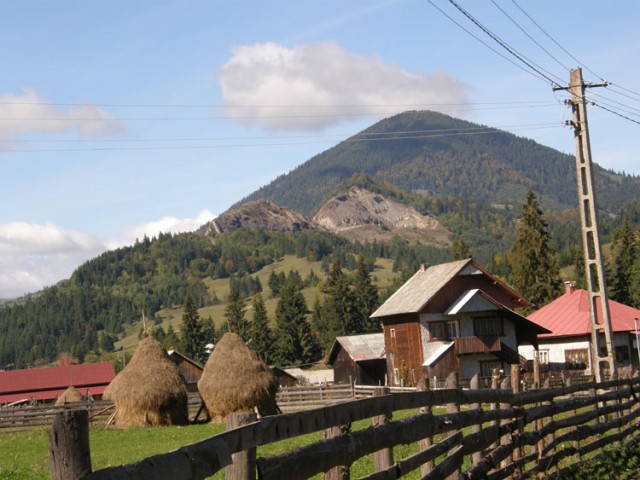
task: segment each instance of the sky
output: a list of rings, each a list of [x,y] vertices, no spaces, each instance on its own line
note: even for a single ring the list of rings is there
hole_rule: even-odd
[[[467,16],[448,0],[317,1],[175,0],[28,0],[3,2],[0,11],[0,299],[17,297],[68,278],[77,266],[107,250],[128,245],[145,235],[195,230],[255,190],[375,122],[405,110],[434,110],[488,126],[502,129],[574,155],[573,131],[564,124],[572,118],[566,92],[552,88],[568,84],[570,69],[581,67],[586,81],[610,86],[590,88],[588,113],[593,161],[607,168],[640,175],[636,157],[640,122],[639,37],[640,3],[634,0],[565,2],[546,0],[456,0]]]

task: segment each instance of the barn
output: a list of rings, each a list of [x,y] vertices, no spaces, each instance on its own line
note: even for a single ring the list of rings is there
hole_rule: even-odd
[[[0,405],[18,402],[32,401],[45,402],[53,402],[65,392],[70,386],[74,386],[82,395],[90,395],[94,398],[101,398],[104,391],[109,384],[116,376],[113,366],[109,361],[91,364],[71,365],[4,371],[0,371]]]
[[[336,337],[328,358],[328,364],[333,366],[335,383],[367,385],[385,385],[387,369],[386,364],[384,337],[383,333],[368,334]]]

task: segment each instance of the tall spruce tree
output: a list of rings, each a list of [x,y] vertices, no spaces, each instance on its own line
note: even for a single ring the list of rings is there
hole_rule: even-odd
[[[249,338],[249,324],[245,317],[245,307],[246,299],[242,296],[240,291],[236,282],[230,282],[230,290],[227,305],[226,305],[224,314],[227,321],[227,330],[237,334],[246,342]]]
[[[359,256],[358,266],[353,278],[353,295],[354,303],[353,307],[354,327],[355,331],[351,333],[372,333],[381,331],[379,322],[370,318],[370,316],[379,305],[379,300],[377,288],[373,285],[368,265],[363,256]]]
[[[273,335],[269,325],[267,313],[264,301],[261,294],[258,294],[253,297],[252,303],[253,311],[253,316],[250,328],[250,338],[251,342],[249,346],[266,364],[273,360]]]
[[[612,251],[614,264],[613,268],[612,277],[609,283],[611,299],[629,306],[632,302],[631,282],[636,255],[636,245],[634,239],[634,235],[629,222],[628,216],[625,215],[622,225],[618,228],[614,230]]]
[[[276,307],[276,339],[274,356],[276,363],[281,366],[307,364],[317,360],[320,353],[319,345],[312,333],[306,317],[308,310],[304,297],[298,287],[293,282],[285,282],[280,292],[280,298]]]
[[[328,336],[332,343],[336,336],[346,335],[356,333],[361,326],[359,323],[362,320],[354,314],[354,299],[348,276],[343,271],[340,261],[336,260],[331,266],[328,277],[325,283],[323,291],[327,294],[323,306],[323,313],[328,329]],[[328,349],[331,345],[325,344],[323,348]]]
[[[187,293],[183,310],[180,343],[180,349],[184,355],[194,360],[199,361],[205,346],[206,341],[203,335],[203,331],[198,312],[191,295]]]
[[[541,306],[557,297],[561,292],[561,282],[558,265],[554,250],[551,244],[551,237],[536,195],[532,191],[528,191],[526,202],[522,210],[522,215],[517,227],[517,237],[510,256],[512,265],[513,277],[513,284],[516,290],[536,306]]]

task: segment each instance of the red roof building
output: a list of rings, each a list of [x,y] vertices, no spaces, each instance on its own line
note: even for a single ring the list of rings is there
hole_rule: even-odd
[[[51,401],[56,399],[70,386],[75,386],[84,396],[88,393],[95,397],[100,397],[108,385],[115,377],[115,372],[113,366],[109,361],[91,364],[71,365],[20,370],[0,371],[0,405],[26,400]]]
[[[589,352],[591,337],[591,326],[589,300],[589,293],[585,290],[575,288],[575,282],[566,282],[565,294],[531,314],[528,319],[553,333],[539,335],[540,363],[550,369],[582,369],[589,370],[591,365]],[[635,343],[635,318],[640,319],[640,311],[609,299],[609,308],[616,354],[616,361],[619,366],[638,364],[637,347]],[[522,346],[519,353],[528,359],[533,360],[533,349]],[[598,306],[598,316],[600,311]]]

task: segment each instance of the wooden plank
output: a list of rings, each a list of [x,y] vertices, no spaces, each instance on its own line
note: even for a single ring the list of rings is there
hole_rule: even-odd
[[[60,411],[55,418],[49,436],[49,468],[52,480],[76,480],[91,472],[91,461],[89,441],[89,433],[88,414],[86,410]]]
[[[247,441],[241,433],[240,438],[240,445],[241,451],[232,454],[232,464],[226,467],[226,480],[254,480],[256,477],[256,447],[250,447],[246,448]],[[230,414],[227,418],[226,423],[227,430],[231,430],[246,425],[253,423],[258,419],[256,413],[238,412]]]

